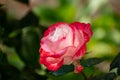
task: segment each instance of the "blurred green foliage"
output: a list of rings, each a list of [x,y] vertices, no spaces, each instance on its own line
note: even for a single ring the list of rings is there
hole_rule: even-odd
[[[65,79],[74,80],[84,80],[82,74],[76,74],[71,72],[64,75],[58,76],[54,76],[49,73],[40,63],[39,65],[39,54],[40,40],[48,26],[56,22],[65,22],[70,23],[76,21],[84,22],[86,23],[90,22],[93,32],[93,36],[89,43],[87,45],[87,51],[91,53],[85,55],[84,59],[85,58],[96,57],[104,58],[106,62],[110,63],[120,50],[120,13],[119,8],[120,7],[112,4],[120,4],[119,0],[49,0],[51,1],[47,0],[46,1],[42,0],[12,0],[8,2],[4,2],[4,0],[1,0],[0,3],[0,80],[67,80]],[[100,68],[96,66],[94,71],[93,66],[92,67],[83,69],[87,75],[89,75],[96,76],[100,74],[106,73],[109,71]],[[108,66],[105,63],[104,66]],[[119,71],[117,72],[120,72],[120,68]],[[98,71],[95,70],[98,69]]]
[[[37,7],[33,9],[33,11],[38,17],[39,19],[40,17],[40,23],[45,25],[49,25],[56,22],[62,22],[60,21],[67,22],[73,22],[75,18],[76,10],[75,5],[73,3],[76,1],[68,0],[59,0],[59,4],[60,3],[57,7],[52,8],[54,7],[44,6],[45,5]]]

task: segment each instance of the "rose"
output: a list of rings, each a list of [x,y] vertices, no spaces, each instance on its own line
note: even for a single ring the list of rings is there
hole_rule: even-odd
[[[48,70],[55,71],[59,69],[62,65],[68,65],[73,63],[75,65],[75,69],[74,72],[77,73],[81,72],[81,71],[83,68],[84,67],[80,65],[79,60],[80,59],[82,58],[85,53],[86,49],[86,43],[88,42],[92,35],[92,31],[90,27],[90,26],[89,22],[88,24],[83,23],[75,22],[71,24],[68,24],[63,22],[59,22],[57,23],[52,25],[48,28],[49,29],[45,31],[44,36],[41,40],[40,44],[41,46],[40,51],[39,49],[40,55],[40,63],[45,65],[46,66]]]

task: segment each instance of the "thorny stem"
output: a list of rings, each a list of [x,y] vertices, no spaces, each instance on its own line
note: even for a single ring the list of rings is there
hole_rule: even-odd
[[[81,74],[83,75],[84,79],[84,80],[88,80],[88,79],[85,73],[82,71]]]

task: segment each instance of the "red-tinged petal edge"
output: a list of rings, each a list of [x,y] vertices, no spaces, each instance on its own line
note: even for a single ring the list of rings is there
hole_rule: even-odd
[[[63,59],[57,63],[49,63],[46,61],[46,57],[41,57],[40,59],[40,63],[45,65],[46,68],[51,71],[57,71],[63,64]]]
[[[39,49],[40,57],[46,57],[50,55],[50,53],[45,51],[41,48]]]
[[[86,49],[86,45],[84,44],[76,53],[73,57],[74,60],[80,59],[85,53]]]
[[[50,64],[46,62],[46,57],[40,57],[40,60],[39,60],[41,64],[44,64],[46,66]]]
[[[52,71],[56,71],[63,65],[63,61],[62,59],[59,63],[51,64],[47,66],[47,69]]]
[[[52,57],[48,55],[49,53],[44,51],[41,47],[40,52],[41,52],[40,57],[40,63],[45,65],[45,66],[48,70],[55,71],[59,69],[62,65],[63,63],[63,59],[62,59],[59,61],[52,63],[48,61],[47,60],[48,57]],[[56,56],[55,54],[53,58],[56,58]],[[60,57],[58,54],[57,57]]]
[[[86,25],[84,32],[85,41],[88,42],[92,35],[93,34],[91,28],[90,29],[90,24],[89,23],[87,24]]]
[[[88,42],[93,33],[92,32],[91,28],[89,23],[85,24],[86,23],[74,22],[75,23],[70,24],[74,26],[79,30],[83,31],[84,35],[85,41]]]

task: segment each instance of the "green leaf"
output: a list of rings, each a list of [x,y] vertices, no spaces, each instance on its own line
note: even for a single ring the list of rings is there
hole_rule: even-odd
[[[82,65],[86,67],[92,66],[98,64],[104,60],[100,58],[90,58],[86,60],[81,60],[81,65]]]
[[[116,74],[114,73],[109,73],[101,75],[91,78],[90,80],[114,80],[116,78]]]
[[[114,59],[111,63],[110,66],[110,70],[114,69],[115,68],[120,68],[120,52]]]
[[[10,65],[14,66],[15,67],[19,70],[23,70],[23,69],[25,66],[24,62],[21,60],[14,48],[13,48],[3,45],[0,44],[0,48],[4,54],[5,53],[7,55],[7,59]]]
[[[52,74],[56,76],[65,74],[66,73],[70,72],[74,70],[74,66],[72,65],[65,65],[63,66],[58,70],[56,72],[52,72]]]
[[[21,30],[16,30],[12,32],[8,35],[9,38],[13,38],[17,36],[19,33],[20,35]]]
[[[94,74],[95,73],[94,68],[93,66],[89,67],[84,67],[83,72],[88,76],[90,76]]]
[[[22,47],[21,45],[22,49],[21,47],[22,51],[21,49],[21,55],[26,64],[32,67],[38,66],[39,65],[38,61],[39,57],[39,49],[40,35],[41,37],[40,33],[41,35],[39,28],[35,27],[25,27],[24,29],[23,27],[22,34]],[[35,66],[32,66],[33,65]]]

